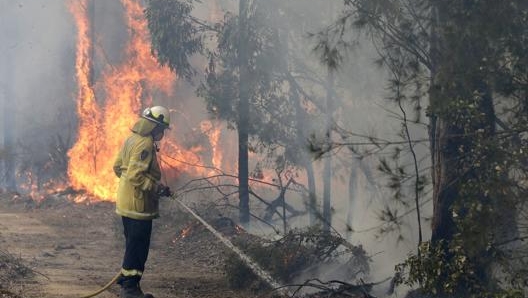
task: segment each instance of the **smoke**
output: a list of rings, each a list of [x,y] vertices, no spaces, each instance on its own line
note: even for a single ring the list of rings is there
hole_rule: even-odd
[[[49,156],[48,143],[57,136],[61,136],[70,147],[75,140],[77,125],[75,67],[76,28],[66,0],[0,0],[0,97],[3,114],[8,111],[10,121],[0,121],[0,143],[5,146],[5,131],[14,131],[14,142],[18,147],[18,159],[46,160]],[[394,265],[410,252],[415,250],[417,239],[416,220],[413,212],[404,218],[406,240],[397,244],[394,237],[376,237],[375,228],[380,225],[378,215],[392,195],[384,187],[387,182],[376,169],[379,156],[372,156],[361,160],[345,149],[333,157],[334,175],[332,191],[333,221],[334,227],[354,244],[361,244],[373,257],[373,279],[382,279],[392,274]],[[398,111],[386,99],[387,73],[373,64],[377,56],[375,49],[368,39],[362,36],[336,73],[334,103],[340,109],[335,115],[336,123],[345,130],[359,134],[394,139],[402,123],[387,111]],[[100,78],[105,70],[119,65],[123,59],[123,47],[128,38],[128,28],[124,26],[121,1],[98,0],[93,2],[94,20],[95,55],[93,75]],[[202,99],[195,95],[195,87],[180,79],[175,86],[176,93],[160,100],[170,102],[175,129],[170,132],[170,136],[188,149],[207,144],[207,132],[201,122],[209,118]],[[292,24],[304,32],[296,41],[295,49],[305,64],[311,66],[318,78],[326,79],[327,69],[319,63],[319,57],[312,51],[315,39],[307,37],[330,23],[340,11],[340,4],[329,5],[324,1],[288,1],[288,12],[303,14],[297,18],[305,20],[303,24]],[[235,1],[203,1],[195,15],[219,21],[226,10],[237,14]],[[235,170],[237,148],[233,143],[236,139],[233,131],[224,130],[219,142],[224,156],[223,164],[232,166],[231,173]],[[322,197],[322,161],[315,162],[318,198]],[[280,14],[269,26],[284,30],[292,25],[286,17],[281,18]],[[315,135],[324,138],[324,130],[316,130],[305,133]],[[424,137],[425,131],[416,129],[413,138]],[[419,147],[419,158],[426,156],[428,148]],[[197,69],[203,69],[204,60],[196,59]],[[210,147],[204,149],[201,154],[209,156],[213,155]],[[305,225],[307,219],[299,219],[294,225]],[[267,198],[274,198],[276,192],[267,192]],[[307,150],[306,146],[298,144],[298,151]],[[293,195],[287,192],[289,202],[294,200]],[[427,240],[427,223],[423,223],[425,234]],[[312,123],[306,123],[305,127],[312,127]]]
[[[363,158],[345,148],[332,155],[333,168],[332,191],[332,226],[353,244],[362,246],[372,258],[371,269],[371,281],[381,281],[394,275],[394,266],[402,261],[410,253],[416,252],[418,237],[416,213],[409,208],[400,205],[398,216],[401,223],[401,230],[381,234],[382,229],[389,230],[391,226],[384,225],[380,218],[386,207],[394,204],[393,191],[387,189],[388,179],[377,170],[380,158],[390,158],[391,150],[382,151]],[[340,131],[352,132],[357,135],[397,141],[403,141],[399,136],[402,127],[401,112],[396,104],[389,101],[388,76],[386,70],[377,64],[378,52],[367,36],[354,32],[348,37],[353,45],[335,73],[333,104],[336,111],[332,117]],[[327,79],[328,70],[320,61],[318,54],[313,51],[316,40],[310,36],[330,24],[340,13],[342,1],[331,2],[311,0],[295,1],[278,1],[269,0],[258,2],[271,11],[271,16],[265,25],[283,32],[297,31],[290,45],[292,49],[289,53],[310,69],[301,75],[308,73],[323,81]],[[315,161],[317,196],[320,208],[323,191],[323,156],[321,160]],[[306,136],[311,135],[321,142],[325,137],[325,128],[307,121],[300,126],[313,130],[304,132]],[[422,233],[425,240],[430,237],[429,223],[423,219],[431,216],[432,211],[431,202],[422,204]],[[425,142],[414,147],[424,169],[428,168],[428,149]],[[229,11],[237,15],[235,1],[212,1],[220,12]],[[427,139],[427,133],[423,125],[410,125],[411,139]],[[325,92],[313,82],[305,80],[306,91],[318,92],[320,104],[325,104]],[[287,202],[303,210],[303,201],[294,191],[285,193]],[[310,222],[306,216],[293,218],[287,223],[291,227],[304,227]],[[253,222],[251,227],[254,231],[264,234],[275,234],[265,225]],[[278,190],[255,190],[267,200],[277,199]],[[198,17],[210,15],[211,6],[203,6],[197,13]],[[388,281],[377,287],[378,294],[382,297],[389,286]],[[411,155],[403,153],[401,164],[412,164]],[[297,144],[295,150],[311,154],[305,144]],[[320,268],[320,276],[326,276],[337,268]],[[296,180],[307,185],[305,174],[301,170]],[[358,137],[348,139],[353,142],[364,143],[367,138]],[[324,123],[325,114],[319,110],[317,122]],[[357,145],[355,149],[364,151],[373,147]],[[405,189],[403,195],[413,197],[412,189]],[[411,115],[414,107],[404,105],[406,112]],[[281,222],[277,221],[276,226],[281,231]],[[236,162],[234,153],[231,161]],[[278,13],[275,7],[282,7]],[[258,208],[255,202],[251,208]],[[277,61],[269,61],[270,66]],[[335,139],[340,139],[336,133]],[[252,160],[253,167],[256,162]]]
[[[42,165],[49,159],[50,147],[53,148],[58,137],[62,142],[69,142],[75,132],[75,102],[72,95],[75,87],[73,80],[74,43],[75,29],[71,24],[71,19],[63,1],[55,0],[20,1],[2,0],[0,6],[0,101],[3,121],[0,125],[0,139],[2,148],[12,147],[9,159],[15,159],[18,170],[19,180],[24,180],[23,172],[28,169],[30,163]]]
[[[379,220],[383,210],[394,202],[392,191],[386,187],[389,182],[377,169],[380,158],[390,158],[392,150],[386,150],[361,158],[344,147],[331,155],[333,166],[333,175],[331,195],[332,201],[332,224],[335,229],[355,245],[362,245],[372,257],[372,280],[377,281],[386,279],[394,274],[394,266],[403,260],[409,253],[416,252],[418,241],[418,233],[416,213],[412,211],[404,215],[406,208],[398,209],[402,229],[387,233],[380,233],[381,229],[390,229]],[[398,136],[402,127],[402,114],[398,106],[388,100],[388,76],[386,71],[375,63],[379,58],[377,50],[368,37],[352,31],[346,38],[352,46],[335,72],[332,103],[335,109],[332,118],[339,131],[353,132],[354,134],[389,140],[402,141]],[[276,15],[267,25],[287,32],[295,30],[301,31],[304,38],[297,38],[291,45],[296,58],[302,57],[304,64],[308,66],[313,76],[324,81],[328,76],[328,69],[319,62],[319,55],[313,51],[317,39],[308,37],[318,32],[335,20],[342,8],[342,2],[338,1],[331,4],[324,1],[292,1],[276,3],[271,0],[261,5],[273,10],[277,7],[285,7],[284,16],[271,12]],[[422,231],[424,239],[428,239],[430,233],[429,224],[423,220],[431,215],[432,208],[430,202],[422,205]],[[323,160],[315,162],[316,171],[317,197],[321,200],[323,193]],[[423,168],[428,169],[428,149],[426,144],[420,144],[415,147],[418,158]],[[423,125],[411,125],[411,139],[427,139],[427,133]],[[316,127],[307,135],[314,135],[316,140],[325,141],[325,127]],[[401,164],[409,164],[413,162],[410,154],[402,154]],[[370,146],[356,145],[355,149],[361,152],[370,150],[377,152]],[[365,143],[368,139],[360,137],[347,139],[352,142]],[[289,224],[301,226],[308,222],[305,218]],[[320,104],[325,105],[325,92],[320,92]],[[407,114],[412,115],[413,107],[404,105]],[[412,190],[406,189],[403,195],[413,197]],[[308,150],[302,144],[298,144],[298,150]],[[320,122],[324,122],[325,113],[321,111]],[[305,123],[302,127],[313,127],[312,123]],[[383,290],[390,285],[385,283],[380,286]],[[321,276],[333,270],[326,268]],[[336,133],[333,140],[339,140],[340,136]],[[292,19],[300,21],[292,24]],[[307,86],[315,84],[307,82]]]
[[[74,29],[71,25],[70,17],[62,1],[55,0],[51,1],[11,1],[3,0],[1,11],[2,33],[0,40],[3,66],[0,79],[2,83],[4,99],[9,95],[9,101],[16,106],[14,110],[16,122],[12,125],[17,129],[17,136],[31,138],[41,135],[49,123],[54,122],[59,116],[57,112],[67,106],[73,107],[72,95],[74,86],[72,82],[73,43]],[[57,127],[50,127],[47,131],[57,131]]]

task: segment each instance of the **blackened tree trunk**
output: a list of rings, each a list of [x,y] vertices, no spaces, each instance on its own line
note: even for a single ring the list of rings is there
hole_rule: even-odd
[[[500,164],[502,158],[498,150],[495,123],[496,115],[487,75],[480,70],[490,51],[488,37],[477,34],[464,36],[464,28],[481,25],[471,19],[459,18],[458,11],[472,9],[459,3],[458,9],[444,3],[437,6],[436,25],[446,26],[450,22],[459,23],[458,28],[462,28],[461,32],[450,32],[446,30],[435,34],[431,49],[433,60],[433,75],[430,99],[432,115],[430,133],[433,160],[433,196],[432,243],[442,245],[448,259],[458,252],[452,249],[459,246],[473,268],[473,277],[482,285],[490,285],[492,258],[487,249],[487,245],[491,242],[494,230],[499,223],[497,215],[496,202],[502,200],[505,185],[501,182],[501,174],[495,170],[495,163]],[[468,295],[470,291],[464,281],[459,281],[453,295],[457,297]],[[484,5],[482,8],[490,9]]]
[[[250,219],[249,206],[249,188],[248,181],[249,177],[248,158],[248,137],[249,115],[249,102],[250,92],[248,78],[249,72],[247,39],[249,35],[248,28],[247,13],[248,5],[247,0],[239,0],[239,42],[238,46],[239,72],[239,91],[238,120],[238,133],[239,151],[238,162],[239,196],[239,219],[241,224],[245,225],[249,224]]]
[[[309,195],[308,201],[309,207],[309,214],[310,226],[316,225],[318,216],[317,199],[316,195],[315,174],[314,170],[313,165],[310,159],[305,159],[305,168],[307,176],[308,187]]]
[[[349,242],[352,238],[353,226],[353,219],[354,207],[357,200],[358,199],[357,194],[357,188],[358,184],[357,180],[358,173],[356,165],[355,166],[354,162],[350,168],[350,172],[348,184],[348,190],[349,194],[347,207],[346,226],[347,224],[346,234],[346,238]]]
[[[331,201],[331,192],[332,184],[331,186],[332,174],[332,158],[330,154],[324,158],[323,181],[323,215],[322,213],[323,221],[323,231],[329,232],[332,224]],[[333,70],[329,70],[327,81],[328,82],[327,87],[326,118],[326,144],[331,144],[332,140],[331,139],[332,128],[333,100],[334,75],[332,71]]]
[[[457,164],[450,161],[457,160],[457,148],[459,147],[456,140],[450,138],[461,131],[455,126],[451,125],[450,121],[435,116],[434,122],[430,137],[432,145],[433,159],[434,164],[432,176],[434,188],[433,193],[433,207],[432,232],[431,240],[435,242],[452,239],[455,231],[451,208],[456,197],[458,197],[458,190],[455,182],[458,180],[456,168]]]

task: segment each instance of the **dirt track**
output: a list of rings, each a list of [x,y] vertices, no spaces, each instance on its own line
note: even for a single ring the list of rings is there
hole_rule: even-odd
[[[23,297],[80,297],[96,290],[108,282],[119,270],[121,261],[123,240],[119,218],[115,215],[113,203],[77,204],[63,200],[51,199],[38,205],[26,200],[14,200],[9,197],[0,197],[0,249],[20,258],[21,262],[36,272],[32,276],[18,281],[11,285],[9,290]],[[194,221],[177,208],[173,202],[164,202],[162,217],[154,222],[151,250],[142,284],[144,291],[153,293],[157,298],[168,297],[216,297],[221,298],[256,297],[253,293],[229,290],[221,270],[226,249],[207,230],[194,227],[189,236],[182,238],[180,232]],[[118,297],[119,288],[116,284],[97,297]]]

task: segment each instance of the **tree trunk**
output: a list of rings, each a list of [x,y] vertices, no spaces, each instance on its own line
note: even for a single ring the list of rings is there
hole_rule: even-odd
[[[301,150],[300,157],[300,161],[304,166],[307,175],[308,191],[308,199],[307,206],[309,217],[310,226],[316,225],[318,216],[317,200],[316,195],[315,174],[312,161],[305,150]],[[290,81],[291,89],[295,107],[297,138],[297,145],[301,148],[308,148],[308,138],[304,135],[305,127],[305,117],[306,113],[301,106],[301,102],[296,85],[288,70],[288,78]]]
[[[346,238],[349,242],[351,240],[353,229],[353,215],[355,202],[357,199],[357,184],[358,186],[357,177],[357,167],[354,162],[350,168],[350,172],[348,184],[348,189],[349,195],[347,209],[346,225],[347,225],[346,234]],[[357,159],[353,159],[354,161],[359,162]]]
[[[442,34],[433,31],[433,41],[431,45],[431,56],[433,60],[430,100],[432,113],[431,117],[430,136],[432,159],[433,197],[432,244],[443,243],[448,261],[456,262],[450,258],[457,253],[447,249],[449,245],[462,248],[458,253],[464,253],[474,270],[472,274],[479,284],[485,286],[491,285],[491,267],[493,260],[487,248],[491,240],[490,235],[497,230],[498,210],[493,206],[504,197],[499,189],[490,189],[489,186],[497,188],[501,178],[497,174],[492,161],[500,162],[501,158],[494,147],[496,137],[494,105],[486,75],[481,70],[481,62],[486,56],[487,39],[477,35],[467,38],[446,31]],[[435,19],[440,28],[457,17],[452,8],[438,4]],[[475,289],[469,289],[463,280],[455,288],[455,296],[462,296]],[[475,232],[477,224],[479,231]],[[468,26],[476,24],[470,22]]]
[[[308,189],[308,199],[307,206],[309,217],[310,226],[316,225],[318,216],[317,200],[316,196],[315,173],[312,161],[309,155],[303,149],[300,156],[301,162],[304,166],[307,177]],[[307,148],[308,144],[307,139],[302,132],[304,131],[304,114],[305,112],[302,108],[300,104],[300,99],[296,90],[293,90],[292,93],[294,97],[296,110],[297,122],[297,141],[298,145],[302,148]]]
[[[305,167],[307,176],[308,183],[309,199],[308,203],[309,213],[310,226],[313,226],[317,224],[318,213],[316,191],[315,178],[315,174],[314,170],[313,165],[310,159],[306,159],[305,163]]]
[[[332,166],[332,161],[331,154],[327,154],[329,155],[324,158],[323,181],[323,231],[329,232],[332,225],[331,202],[331,194]],[[332,131],[331,129],[332,125],[333,101],[332,95],[334,84],[334,76],[333,71],[329,70],[327,81],[328,81],[327,88],[326,125],[326,144],[331,144],[331,135]]]
[[[457,142],[449,137],[456,134],[460,131],[449,122],[441,118],[435,118],[432,126],[430,138],[432,146],[433,165],[434,165],[432,174],[433,182],[433,207],[432,230],[431,241],[436,242],[443,240],[451,240],[455,231],[455,227],[450,209],[456,197],[458,197],[458,190],[456,186],[457,176],[457,165],[452,161],[457,159]]]
[[[247,0],[239,0],[239,42],[238,46],[239,72],[240,77],[239,82],[238,129],[238,140],[239,144],[238,167],[239,191],[239,220],[242,225],[249,225],[250,218],[249,205],[249,188],[248,181],[249,177],[248,158],[248,137],[249,115],[249,95],[250,97],[248,77],[249,74],[247,46],[248,31],[247,10],[248,7]]]

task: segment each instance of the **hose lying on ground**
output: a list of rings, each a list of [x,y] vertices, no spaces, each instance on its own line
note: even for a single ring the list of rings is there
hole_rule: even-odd
[[[113,284],[118,280],[121,274],[121,272],[120,270],[110,282],[109,282],[104,286],[98,290],[92,293],[81,297],[82,298],[88,298],[93,297],[100,294],[101,293],[106,290]]]
[[[172,195],[171,198],[182,206],[186,210],[198,220],[215,236],[225,245],[230,249],[237,254],[240,259],[258,276],[270,286],[275,289],[279,289],[281,292],[289,292],[286,288],[282,287],[269,273],[259,267],[257,263],[244,253],[238,248],[228,239],[215,229],[209,224],[201,217],[190,208],[181,201],[176,198],[176,195]]]

